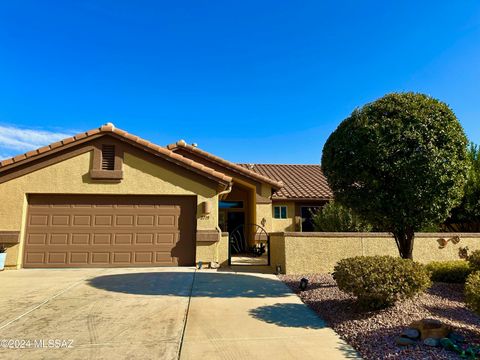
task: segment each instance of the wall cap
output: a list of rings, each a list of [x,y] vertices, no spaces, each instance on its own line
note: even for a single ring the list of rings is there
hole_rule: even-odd
[[[385,232],[272,232],[268,235],[291,237],[307,237],[314,238],[349,237],[355,237],[386,238],[384,237],[392,238],[392,234]],[[450,238],[456,236],[467,238],[480,238],[480,233],[457,233],[453,232],[437,233],[427,233],[419,232],[415,234],[415,238],[425,237],[430,238]]]
[[[3,244],[17,244],[19,243],[19,239],[20,231],[0,231],[0,245]]]

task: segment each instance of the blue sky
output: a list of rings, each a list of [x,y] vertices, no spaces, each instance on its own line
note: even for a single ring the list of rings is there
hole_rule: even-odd
[[[341,121],[355,108],[393,91],[415,91],[427,93],[448,103],[456,113],[471,141],[480,142],[480,2],[466,1],[234,1],[26,1],[0,1],[0,157],[11,156],[71,134],[112,122],[118,127],[162,145],[181,139],[198,143],[201,148],[233,161],[253,163],[319,163],[324,141]]]

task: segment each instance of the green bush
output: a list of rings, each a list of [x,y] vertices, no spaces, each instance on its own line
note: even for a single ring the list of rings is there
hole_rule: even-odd
[[[369,257],[358,257],[348,258],[341,260],[336,264],[333,275],[340,290],[356,296],[361,306],[370,309],[378,309],[393,305],[398,300],[412,297],[417,294],[427,289],[431,283],[428,271],[423,265],[413,261],[390,256],[371,256]]]
[[[435,282],[456,283],[465,283],[467,276],[471,273],[471,269],[469,263],[464,260],[454,260],[452,261],[435,261],[430,263],[426,265],[426,269],[431,273],[431,280]]]
[[[315,231],[326,232],[364,232],[371,231],[372,229],[371,225],[362,220],[350,209],[335,202],[330,202],[318,211],[312,216],[312,220],[315,230]]]
[[[469,308],[475,312],[480,315],[480,271],[476,271],[468,276],[465,285],[465,292],[466,302]]]
[[[471,255],[469,255],[467,259],[469,263],[472,270],[473,271],[480,271],[480,250],[476,250],[471,253]]]

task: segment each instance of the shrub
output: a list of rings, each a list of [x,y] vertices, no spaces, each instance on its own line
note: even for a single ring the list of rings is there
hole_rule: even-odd
[[[456,283],[465,283],[467,276],[471,273],[471,269],[469,263],[463,260],[454,260],[452,261],[435,261],[430,263],[426,265],[426,269],[431,273],[431,280],[435,282]]]
[[[431,283],[428,272],[424,266],[418,263],[413,261],[390,256],[370,256],[368,257],[356,257],[340,260],[336,265],[334,269],[334,277],[340,290],[356,296],[361,306],[370,309],[378,309],[393,305],[398,300],[412,297],[428,288]]]
[[[312,220],[315,230],[315,231],[326,232],[360,232],[371,231],[372,227],[367,223],[363,221],[350,209],[335,202],[331,202],[327,204],[313,215]]]
[[[465,286],[465,292],[466,302],[469,308],[478,314],[480,314],[480,271],[476,271],[469,275],[466,281]]]
[[[469,263],[472,270],[473,271],[480,271],[480,250],[476,250],[471,253],[471,255],[469,255],[467,259]]]

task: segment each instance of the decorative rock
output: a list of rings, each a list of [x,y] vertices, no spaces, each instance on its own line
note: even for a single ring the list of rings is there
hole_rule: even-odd
[[[439,346],[440,342],[440,340],[433,338],[425,338],[427,339],[423,340],[423,344],[431,347],[435,347]]]
[[[396,340],[396,344],[402,346],[407,346],[416,344],[417,343],[413,340],[409,338],[403,337],[397,337]]]
[[[413,328],[406,328],[401,334],[402,337],[406,337],[412,339],[417,339],[420,337],[420,333],[417,329]]]
[[[416,329],[421,333],[421,339],[424,340],[427,338],[441,339],[447,337],[451,331],[450,327],[444,324],[440,321],[435,319],[424,319],[419,321],[414,322],[409,326]]]
[[[212,269],[216,269],[220,268],[220,266],[218,262],[213,261],[211,262],[210,263],[210,268]]]

